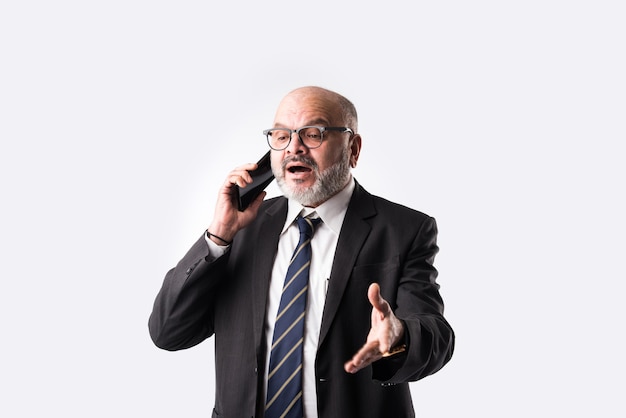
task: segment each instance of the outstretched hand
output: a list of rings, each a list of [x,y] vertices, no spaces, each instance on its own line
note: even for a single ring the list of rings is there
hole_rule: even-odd
[[[366,342],[360,350],[348,361],[344,365],[344,369],[349,373],[354,373],[368,366],[381,358],[404,337],[404,328],[403,324],[394,314],[388,302],[380,295],[380,286],[375,283],[370,285],[368,292],[368,299],[372,305],[371,322],[371,328]]]
[[[231,171],[227,176],[222,186],[219,191],[213,220],[208,228],[209,232],[218,236],[227,241],[232,241],[232,239],[238,231],[249,224],[256,216],[259,208],[267,192],[262,192],[243,212],[239,212],[235,191],[236,186],[243,187],[252,182],[252,177],[248,172],[257,168],[257,164],[252,163],[240,166]],[[217,243],[223,245],[223,243],[219,242]]]

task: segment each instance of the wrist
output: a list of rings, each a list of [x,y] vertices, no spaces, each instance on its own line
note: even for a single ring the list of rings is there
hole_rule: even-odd
[[[232,244],[232,239],[227,239],[223,237],[213,233],[208,229],[207,229],[206,233],[209,238],[210,239],[217,244],[221,246],[227,246]]]
[[[398,336],[391,347],[387,352],[383,353],[383,357],[389,357],[406,351],[407,347],[407,342],[405,325],[402,320],[398,320],[399,324],[398,329]]]
[[[229,245],[231,244],[236,233],[228,224],[224,224],[220,222],[213,221],[207,229],[206,231],[209,238],[217,244],[220,245]]]
[[[389,357],[405,352],[407,348],[406,344],[402,343],[404,344],[397,345],[393,347],[388,351],[382,354],[382,357],[385,358]]]

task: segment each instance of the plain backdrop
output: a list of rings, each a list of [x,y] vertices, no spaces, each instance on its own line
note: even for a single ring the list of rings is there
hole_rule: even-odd
[[[213,340],[175,354],[157,349],[150,340],[146,322],[166,271],[173,266],[209,224],[218,187],[232,167],[257,160],[267,147],[260,131],[271,126],[277,102],[293,88],[314,84],[343,93],[358,106],[363,152],[354,175],[368,191],[435,216],[440,229],[437,264],[447,317],[458,335],[455,356],[441,372],[410,385],[418,417],[624,417],[624,317],[625,244],[624,155],[626,101],[625,8],[622,1],[442,1],[438,2],[286,1],[4,1],[0,6],[0,275],[0,381],[2,388],[0,415],[8,417],[209,417],[214,399]]]

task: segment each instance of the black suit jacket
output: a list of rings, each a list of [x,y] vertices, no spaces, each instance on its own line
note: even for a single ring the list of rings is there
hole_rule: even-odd
[[[319,418],[398,418],[414,416],[408,382],[420,379],[439,370],[453,356],[454,332],[443,316],[443,303],[439,293],[433,261],[438,249],[436,242],[437,230],[435,220],[424,214],[369,194],[357,182],[339,237],[325,304],[315,364]],[[215,334],[216,382],[214,417],[263,417],[263,376],[267,349],[263,332],[270,278],[279,238],[287,213],[287,200],[281,196],[264,202],[255,221],[237,234],[228,253],[214,261],[207,261],[208,247],[202,236],[179,263],[167,273],[149,321],[150,334],[155,344],[163,349],[176,350],[188,348]],[[347,374],[342,366],[364,343],[370,328],[371,307],[367,298],[367,289],[374,281],[380,284],[382,296],[389,302],[396,316],[405,323],[408,348],[405,353],[381,360],[355,374]]]

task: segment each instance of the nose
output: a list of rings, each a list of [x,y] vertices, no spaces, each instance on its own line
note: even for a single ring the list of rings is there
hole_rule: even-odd
[[[298,133],[292,131],[291,135],[291,139],[289,144],[287,148],[286,147],[286,152],[290,154],[299,154],[307,152],[308,148],[304,145]]]

